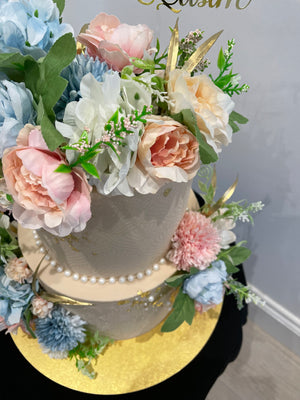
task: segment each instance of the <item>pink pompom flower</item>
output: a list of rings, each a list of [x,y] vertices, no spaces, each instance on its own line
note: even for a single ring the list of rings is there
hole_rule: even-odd
[[[84,171],[80,168],[74,168],[71,173],[59,173],[55,171],[59,165],[66,162],[65,155],[59,150],[51,152],[48,148],[38,127],[28,124],[20,131],[17,141],[17,146],[7,149],[4,154],[2,161],[3,165],[3,172],[8,191],[14,199],[13,210],[13,216],[23,227],[30,229],[37,229],[42,228],[51,233],[58,236],[68,236],[72,231],[79,232],[83,230],[91,216],[90,206],[91,202],[90,197],[91,187],[88,183]]]
[[[187,211],[181,221],[171,241],[171,248],[167,254],[167,258],[176,265],[178,270],[182,270],[189,271],[192,266],[202,270],[206,269],[216,258],[221,248],[220,245],[220,238],[217,230],[213,225],[209,218],[196,211]]]
[[[119,20],[116,16],[100,13],[90,23],[86,32],[79,34],[78,41],[87,47],[88,54],[93,57],[98,57],[100,61],[107,63],[109,67],[116,71],[120,72],[126,66],[131,64],[130,59],[132,57],[143,58],[144,52],[149,50],[153,36],[153,31],[149,29],[146,25],[141,24],[135,25],[121,24]]]

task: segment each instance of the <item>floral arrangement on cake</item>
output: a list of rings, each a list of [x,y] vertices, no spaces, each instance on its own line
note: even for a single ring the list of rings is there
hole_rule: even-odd
[[[228,202],[236,187],[236,181],[220,199],[215,199],[216,185],[215,164],[223,147],[228,145],[239,128],[247,119],[234,110],[233,96],[247,91],[249,86],[240,83],[240,77],[232,68],[234,40],[229,40],[227,50],[220,49],[217,64],[220,73],[215,77],[206,73],[210,63],[205,54],[219,37],[220,32],[202,43],[204,32],[197,29],[179,40],[178,21],[172,30],[169,48],[161,52],[159,39],[153,47],[153,31],[145,25],[130,26],[111,15],[100,13],[75,37],[71,26],[62,22],[63,0],[0,0],[0,155],[1,159],[0,204],[1,215],[0,226],[1,249],[0,270],[0,330],[14,331],[20,328],[38,339],[44,351],[57,358],[67,357],[75,358],[78,369],[91,376],[90,363],[112,341],[89,331],[84,320],[68,312],[59,304],[40,294],[40,284],[29,268],[18,246],[17,223],[34,231],[42,228],[57,236],[83,231],[91,216],[91,190],[107,196],[133,196],[137,193],[146,194],[155,193],[167,182],[186,182],[199,175],[199,187],[204,203],[197,211],[187,211],[174,235],[167,258],[176,265],[177,271],[166,283],[179,289],[172,311],[162,327],[164,332],[174,330],[185,321],[191,324],[196,312],[203,312],[221,302],[225,292],[236,296],[239,308],[249,301],[259,301],[249,288],[236,281],[232,276],[251,253],[242,242],[237,244],[233,230],[237,221],[252,221],[252,214],[262,209],[262,203]]]

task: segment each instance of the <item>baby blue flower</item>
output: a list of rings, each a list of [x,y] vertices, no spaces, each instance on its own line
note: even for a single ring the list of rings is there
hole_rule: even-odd
[[[88,55],[81,54],[76,56],[72,63],[62,71],[61,76],[67,80],[68,84],[63,94],[55,107],[56,116],[58,120],[62,121],[64,116],[64,112],[65,108],[68,103],[73,101],[77,101],[81,98],[80,89],[81,80],[86,74],[91,73],[95,78],[99,82],[103,82],[103,77],[104,73],[108,71],[108,67],[106,63],[100,62],[98,58],[94,59]]]
[[[59,11],[55,3],[51,0],[21,0],[12,2],[0,2],[0,52],[10,53],[11,52],[19,52],[23,54],[29,54],[36,59],[45,56],[55,41],[66,33],[74,31],[69,24],[60,24],[60,18]]]
[[[36,328],[35,333],[41,346],[52,352],[63,352],[71,350],[77,346],[79,342],[81,343],[85,341],[85,330],[83,326],[85,322],[81,320],[79,316],[73,315],[62,307],[55,307],[50,316],[42,319],[41,318],[36,320]]]
[[[31,92],[27,89],[23,83],[16,83],[5,80],[0,82],[0,156],[1,158],[5,149],[16,145],[16,139],[21,129],[28,123],[34,123],[36,113],[33,107],[33,98]]]
[[[31,287],[31,284],[27,283],[21,284],[8,278],[4,272],[3,268],[0,268],[0,316],[4,318],[7,326],[11,326],[20,322],[22,314],[29,305],[34,294]]]
[[[213,262],[211,267],[204,270],[200,271],[196,274],[185,280],[183,287],[183,292],[189,295],[189,297],[202,304],[208,305],[213,304],[218,304],[222,302],[224,290],[224,283],[227,279],[227,275],[226,266],[224,262],[220,260]]]

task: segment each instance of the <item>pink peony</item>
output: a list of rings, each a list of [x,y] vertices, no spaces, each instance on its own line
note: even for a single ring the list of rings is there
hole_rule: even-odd
[[[66,162],[64,154],[58,150],[50,152],[39,128],[28,124],[21,130],[17,139],[17,146],[7,149],[3,157],[3,172],[8,191],[12,195],[14,202],[12,211],[15,218],[24,228],[35,229],[43,228],[54,235],[67,236],[73,231],[78,232],[83,230],[91,216],[90,205],[90,194],[91,188],[86,179],[84,172],[79,168],[74,168],[72,173],[60,173],[54,172],[59,165]]]
[[[87,51],[90,56],[99,58],[101,62],[106,62],[111,69],[120,72],[126,66],[131,64],[130,59],[132,57],[143,58],[145,51],[149,50],[153,36],[153,32],[145,25],[140,24],[134,26],[125,24],[121,24],[118,18],[112,15],[108,15],[105,13],[100,13],[96,18],[92,20],[86,32],[79,34],[78,41],[87,47]]]
[[[220,238],[217,230],[213,225],[210,220],[199,212],[193,211],[188,211],[185,214],[171,240],[172,244],[167,256],[169,260],[175,264],[179,270],[184,270],[189,271],[192,266],[202,270],[206,269],[216,258],[221,248],[220,245]]]
[[[156,193],[163,184],[170,181],[177,182],[187,182],[195,176],[200,166],[199,151],[199,145],[195,136],[183,125],[169,117],[151,116],[148,119],[138,150],[138,156],[136,165],[133,169],[129,176],[129,182],[139,193]]]

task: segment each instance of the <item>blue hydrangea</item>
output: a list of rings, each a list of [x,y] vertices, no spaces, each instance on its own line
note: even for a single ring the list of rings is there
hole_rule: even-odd
[[[55,307],[48,317],[42,319],[42,318],[36,320],[36,328],[35,333],[41,346],[52,352],[63,352],[72,350],[80,343],[84,342],[86,336],[84,326],[86,323],[80,319],[79,315],[73,315],[62,307]]]
[[[224,262],[220,260],[213,262],[211,267],[204,270],[200,271],[196,274],[185,280],[183,287],[183,292],[187,294],[191,298],[200,303],[206,305],[217,304],[221,303],[223,299],[224,289],[224,283],[227,279],[228,275],[227,276],[226,266]]]
[[[4,268],[0,268],[0,316],[4,318],[6,325],[9,326],[19,323],[22,317],[23,313],[30,303],[32,298],[34,294],[31,287],[31,284],[27,283],[21,284],[8,278],[3,269]]]
[[[31,92],[27,89],[23,83],[17,83],[6,80],[0,82],[0,156],[1,158],[5,149],[16,145],[16,139],[21,129],[28,123],[34,123],[36,113],[33,107],[33,98]]]
[[[108,71],[108,67],[106,63],[100,62],[98,58],[95,59],[86,54],[78,54],[71,64],[62,71],[62,77],[68,81],[68,84],[64,92],[59,101],[55,107],[56,116],[58,120],[63,121],[64,112],[66,105],[70,102],[79,100],[81,96],[80,93],[80,84],[82,79],[86,74],[91,73],[95,78],[98,82],[102,82],[104,73]]]
[[[5,2],[2,0],[0,4],[0,52],[8,53],[19,52],[23,54],[29,54],[36,59],[45,56],[55,41],[60,37],[69,32],[73,32],[72,26],[66,24],[60,23],[60,18],[59,11],[55,3],[51,0],[22,0],[11,2]]]

